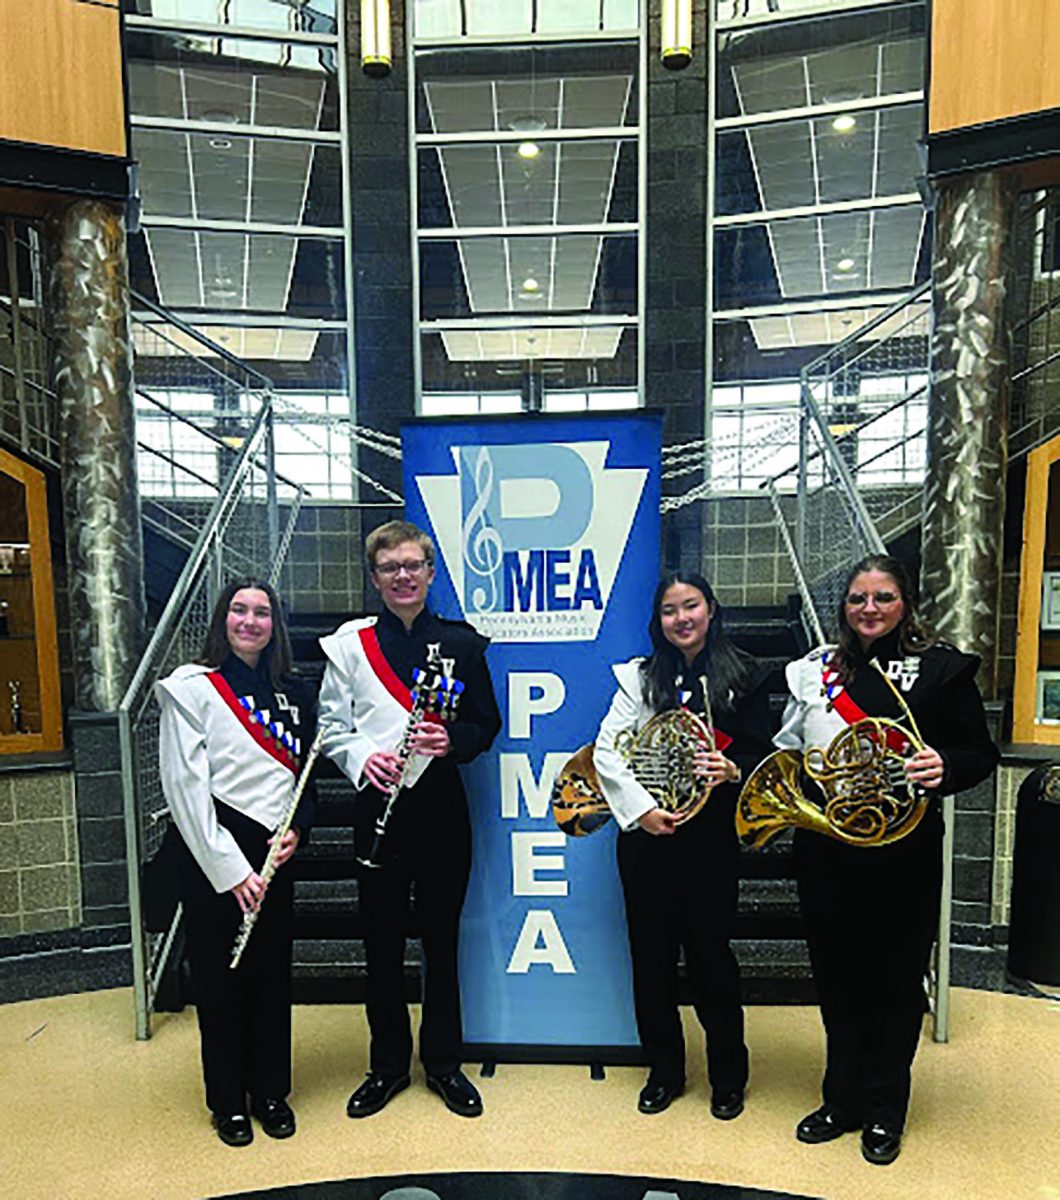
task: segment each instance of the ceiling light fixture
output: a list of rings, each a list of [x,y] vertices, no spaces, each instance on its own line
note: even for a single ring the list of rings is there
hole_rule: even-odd
[[[832,122],[832,128],[837,132],[843,134],[853,131],[857,125],[857,120],[854,115],[847,113],[836,116]]]
[[[836,264],[836,269],[841,272],[847,273],[853,271],[856,265],[855,260],[851,257],[847,256],[838,260]]]
[[[692,0],[662,0],[661,21],[661,60],[664,67],[671,70],[681,70],[688,66],[692,58],[692,41],[693,7]]]
[[[522,291],[533,294],[539,291],[540,285],[537,279],[532,276],[527,276],[523,281],[521,287]]]
[[[231,148],[232,144],[231,140],[221,137],[209,138],[209,144],[211,148],[218,150],[226,150]]]
[[[390,21],[391,17],[389,0],[361,0],[361,63],[363,72],[373,78],[381,78],[390,74],[392,62]]]
[[[540,147],[537,142],[528,140],[519,143],[517,150],[518,155],[525,160],[532,160],[537,158],[540,153]]]

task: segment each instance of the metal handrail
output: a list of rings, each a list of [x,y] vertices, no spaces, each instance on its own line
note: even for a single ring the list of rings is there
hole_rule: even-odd
[[[194,583],[215,539],[217,529],[234,504],[240,485],[252,466],[261,441],[264,437],[267,417],[271,407],[271,396],[266,396],[227,480],[217,498],[169,599],[154,634],[118,708],[131,711],[163,643],[167,653],[175,634],[178,616],[185,604]]]
[[[160,619],[118,708],[118,718],[121,753],[130,917],[131,922],[137,1038],[149,1036],[148,962],[145,951],[139,869],[143,857],[137,791],[137,748],[133,734],[135,722],[145,708],[160,663],[164,662],[180,632],[191,593],[239,498],[246,477],[254,467],[264,441],[268,438],[272,406],[271,394],[266,394],[237,458],[184,565]],[[269,568],[276,572],[276,561]],[[298,504],[303,489],[298,489]],[[156,964],[156,976],[162,965]]]
[[[825,637],[800,560],[796,553],[781,506],[780,498],[773,479],[768,479],[762,486],[766,489],[777,520],[777,526],[779,530],[791,563],[797,588],[802,602],[800,615],[804,628],[814,645],[824,645]]]
[[[801,381],[803,404],[816,425],[824,449],[861,531],[862,536],[873,552],[884,553],[886,548],[857,489],[849,465],[839,451],[837,444],[804,377]]]
[[[896,301],[881,313],[849,334],[802,368],[800,375],[805,376],[839,352],[861,340],[869,332],[892,317],[903,308],[930,292],[932,284],[930,279],[914,288],[910,293]]]
[[[252,367],[243,360],[207,337],[200,331],[177,316],[136,291],[130,290],[130,297],[143,307],[154,313],[166,324],[179,329],[210,349],[212,354],[223,359],[243,372],[260,380],[264,388],[271,392],[274,388],[274,381]],[[150,328],[152,323],[138,318],[145,327]]]
[[[275,587],[279,580],[279,575],[291,544],[304,497],[308,494],[308,490],[303,486],[299,485],[294,498],[291,503],[291,509],[285,529],[279,541],[278,549],[271,567],[268,581]]]
[[[138,386],[135,390],[137,396],[155,406],[169,417],[188,426],[204,437],[212,441],[220,448],[230,454],[236,453],[234,447],[213,431],[205,428],[186,415],[172,408]],[[277,480],[296,490],[304,487],[277,471],[275,475]],[[236,413],[226,414],[222,417],[235,417]],[[144,448],[150,448],[141,443],[137,443]]]

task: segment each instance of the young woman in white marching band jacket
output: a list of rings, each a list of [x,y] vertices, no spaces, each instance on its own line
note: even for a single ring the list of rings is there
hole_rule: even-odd
[[[821,1143],[861,1127],[863,1156],[882,1166],[898,1157],[909,1098],[911,1069],[926,1006],[923,983],[938,922],[941,888],[943,822],[940,804],[933,798],[920,823],[905,836],[884,846],[855,846],[809,830],[794,831],[794,854],[799,893],[827,1043],[822,1106],[800,1121],[795,1134],[802,1142]],[[888,679],[910,710],[926,746],[905,759],[906,780],[936,797],[973,786],[991,775],[1000,755],[989,734],[975,678],[979,660],[931,637],[918,622],[915,593],[902,563],[886,555],[872,555],[853,566],[838,609],[839,644],[814,651],[786,668],[791,696],[775,744],[781,748],[827,747],[842,728],[865,715],[890,718],[908,728],[910,722]],[[803,787],[812,795],[816,785],[804,778]]]
[[[729,943],[736,915],[738,846],[734,829],[734,808],[740,780],[769,751],[769,712],[765,673],[752,658],[735,647],[724,634],[721,609],[708,582],[696,573],[666,575],[656,590],[649,627],[652,655],[613,667],[619,686],[597,737],[594,761],[606,799],[622,832],[616,848],[631,949],[637,1026],[651,1070],[637,1104],[643,1114],[661,1113],[684,1090],[685,1049],[678,1003],[678,956],[683,946],[693,1004],[706,1034],[712,1114],[730,1120],[742,1112],[748,1072],[738,966]],[[683,706],[703,716],[705,679],[718,749],[698,755],[698,768],[716,785],[699,814],[684,823],[658,806],[614,747],[617,734],[642,727],[653,715]]]
[[[274,831],[289,805],[300,767],[315,737],[314,699],[310,688],[292,677],[290,643],[277,596],[269,583],[245,578],[228,584],[218,599],[199,661],[180,667],[155,687],[160,707],[160,765],[163,790],[181,839],[179,882],[199,1027],[206,1100],[219,1138],[231,1146],[247,1145],[254,1137],[247,1106],[271,1137],[285,1138],[295,1133],[295,1118],[286,1100],[291,1088],[291,963],[293,886],[289,870],[278,870],[266,889],[260,874]],[[287,862],[313,821],[314,798],[312,784],[303,793],[293,825],[283,837],[277,863]],[[260,914],[237,970],[229,969],[233,947],[244,914],[260,905]]]

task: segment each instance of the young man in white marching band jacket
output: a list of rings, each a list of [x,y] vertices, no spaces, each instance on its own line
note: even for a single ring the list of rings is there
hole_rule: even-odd
[[[408,522],[394,521],[375,530],[365,543],[368,566],[385,608],[381,616],[350,621],[320,642],[328,659],[318,702],[324,749],[358,789],[354,821],[355,854],[378,864],[361,869],[359,893],[367,961],[367,1015],[371,1039],[368,1077],[351,1096],[346,1111],[351,1118],[373,1115],[409,1084],[412,1040],[404,993],[403,961],[412,884],[424,956],[424,987],[419,1051],[429,1085],[456,1114],[472,1117],[482,1113],[482,1098],[461,1071],[462,1033],[457,957],[459,922],[470,871],[471,835],[467,803],[457,765],[471,760],[490,746],[501,725],[485,655],[488,640],[465,623],[438,618],[425,605],[434,573],[435,546],[428,535]],[[444,679],[464,684],[451,720],[414,720],[411,689],[430,659],[440,663]],[[381,841],[376,840],[376,823],[404,768],[405,786],[394,801]]]

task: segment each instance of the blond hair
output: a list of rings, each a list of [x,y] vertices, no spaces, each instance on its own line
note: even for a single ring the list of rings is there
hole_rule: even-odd
[[[370,570],[374,572],[376,557],[379,551],[391,549],[406,542],[414,542],[420,546],[428,565],[433,565],[435,560],[435,545],[430,536],[412,523],[401,520],[395,520],[378,527],[369,534],[365,544],[366,559]]]

